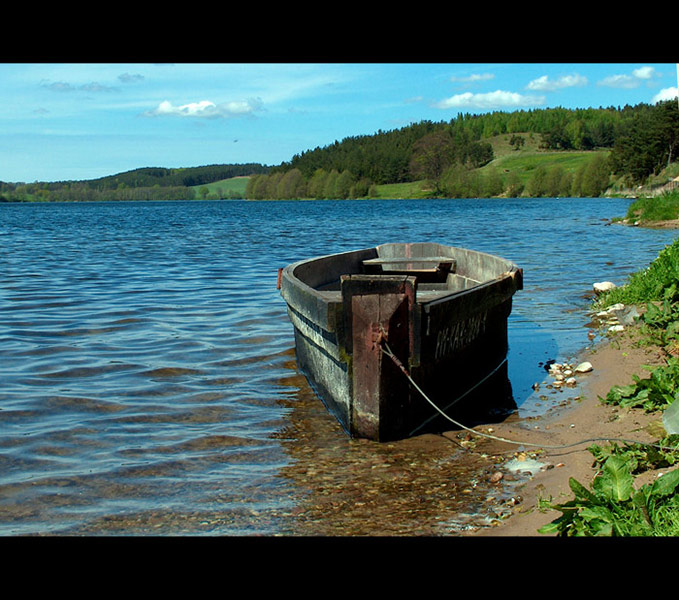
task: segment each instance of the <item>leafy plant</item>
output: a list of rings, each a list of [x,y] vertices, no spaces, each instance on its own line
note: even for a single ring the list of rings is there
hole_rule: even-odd
[[[617,385],[612,387],[604,398],[598,397],[604,404],[616,404],[626,408],[638,407],[647,412],[663,410],[673,402],[679,393],[679,357],[669,357],[666,365],[652,368],[644,367],[652,372],[650,377],[643,379],[636,375],[633,376],[634,383],[627,385]]]
[[[631,474],[638,474],[651,469],[667,468],[679,463],[679,435],[669,435],[652,445],[636,443],[625,443],[621,445],[612,442],[606,446],[592,445],[589,450],[595,458],[595,465],[602,466],[610,456],[616,456],[627,461]]]
[[[647,337],[650,342],[662,347],[667,347],[671,345],[675,347],[679,346],[679,304],[674,300],[677,295],[677,285],[674,283],[665,290],[663,303],[649,302],[644,313],[641,317],[643,332]]]
[[[617,456],[610,456],[603,465],[600,473],[594,480],[590,490],[571,477],[569,484],[575,495],[574,500],[558,505],[551,505],[552,509],[560,511],[562,516],[539,529],[539,533],[563,536],[679,536],[679,495],[676,491],[679,484],[679,469],[672,470],[650,484],[646,484],[636,491],[628,462]]]

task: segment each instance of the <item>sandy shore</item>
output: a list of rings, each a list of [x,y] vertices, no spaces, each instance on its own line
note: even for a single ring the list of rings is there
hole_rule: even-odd
[[[659,364],[663,361],[657,348],[642,348],[635,344],[633,334],[628,331],[602,342],[579,358],[593,363],[593,371],[578,377],[577,394],[580,400],[571,400],[568,405],[552,409],[548,415],[534,419],[518,419],[494,425],[492,434],[507,439],[546,445],[536,459],[545,466],[533,475],[521,475],[518,483],[513,481],[514,492],[521,500],[513,507],[511,516],[490,527],[467,533],[474,536],[533,536],[545,538],[536,530],[562,515],[556,510],[541,511],[538,507],[539,498],[551,499],[553,503],[562,503],[574,498],[568,482],[571,477],[588,487],[595,474],[592,454],[586,449],[594,443],[605,445],[605,441],[583,443],[569,448],[555,449],[547,446],[568,445],[595,438],[621,438],[645,442],[654,441],[663,436],[656,430],[662,419],[658,414],[646,415],[640,410],[628,410],[603,404],[599,399],[607,394],[612,386],[632,383],[634,374],[647,378],[648,372],[642,366]],[[488,453],[519,452],[519,447],[493,440],[484,440],[477,448]],[[652,472],[636,480],[641,485],[654,477]],[[526,452],[536,452],[540,448],[526,447]],[[497,485],[508,485],[501,480]]]

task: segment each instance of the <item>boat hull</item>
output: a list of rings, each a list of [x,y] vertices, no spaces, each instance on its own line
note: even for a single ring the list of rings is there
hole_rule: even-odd
[[[349,435],[385,442],[449,426],[440,412],[461,415],[479,405],[480,399],[491,397],[511,404],[511,387],[506,376],[507,324],[514,293],[522,287],[522,272],[514,264],[491,255],[437,244],[393,244],[298,262],[281,270],[280,286],[294,330],[298,365],[316,392]]]

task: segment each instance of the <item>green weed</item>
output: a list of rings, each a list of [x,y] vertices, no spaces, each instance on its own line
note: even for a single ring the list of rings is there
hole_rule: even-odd
[[[614,404],[626,408],[640,408],[647,412],[663,410],[673,402],[679,393],[679,357],[668,357],[666,365],[654,367],[644,367],[651,372],[649,378],[640,378],[637,374],[633,376],[633,383],[628,385],[617,385],[612,387],[605,397],[598,399],[605,404]]]
[[[667,220],[673,220],[679,218],[679,192],[675,190],[654,197],[646,198],[640,198],[630,205],[627,212],[626,218],[630,220],[638,220],[644,223],[649,223]]]
[[[595,465],[601,467],[611,455],[621,458],[627,462],[631,473],[637,475],[649,470],[669,468],[679,463],[679,435],[669,435],[652,445],[636,443],[625,443],[620,445],[613,443],[604,446],[594,445],[588,449],[595,458]]]
[[[552,509],[560,511],[562,516],[539,529],[539,533],[563,536],[605,536],[626,537],[649,536],[679,536],[679,495],[676,490],[679,485],[679,469],[674,469],[636,491],[629,463],[619,456],[610,456],[603,465],[600,472],[592,482],[591,491],[571,477],[569,484],[575,496],[573,500],[563,504],[551,505]]]
[[[595,308],[602,309],[617,303],[622,303],[628,305],[636,305],[667,300],[673,302],[678,300],[677,287],[679,280],[679,238],[674,243],[661,250],[658,256],[646,269],[636,272],[629,276],[626,284],[601,295],[595,303]]]

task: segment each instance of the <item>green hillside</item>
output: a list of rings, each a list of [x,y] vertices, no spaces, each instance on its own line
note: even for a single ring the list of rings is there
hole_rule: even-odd
[[[547,190],[536,190],[532,193],[531,181],[538,172],[542,172],[545,178],[558,176],[559,182],[550,195],[568,196],[578,172],[583,174],[594,157],[606,158],[609,154],[609,150],[577,151],[547,151],[539,149],[537,136],[525,134],[526,143],[520,150],[509,144],[510,135],[504,134],[486,140],[492,145],[495,158],[486,165],[466,173],[466,189],[461,189],[457,196],[495,196],[508,195],[507,188],[514,177],[516,187],[514,195],[534,195],[540,192],[547,196]],[[424,180],[411,182],[378,185],[376,198],[410,198],[414,199],[431,197],[434,193],[431,184]],[[501,183],[501,189],[495,193],[484,193],[484,185],[495,176]]]
[[[193,186],[190,188],[194,191],[196,199],[241,199],[245,198],[246,187],[249,180],[249,176],[237,176],[239,177],[228,178],[202,185]]]
[[[523,148],[516,150],[508,144],[509,135],[505,134],[491,139],[495,157],[489,164],[478,170],[484,174],[495,169],[506,175],[512,173],[516,174],[522,184],[526,185],[538,166],[544,169],[561,168],[566,173],[574,176],[579,169],[584,169],[596,154],[606,158],[609,154],[610,150],[574,151],[545,151],[539,150],[536,143],[527,144]],[[529,133],[524,138],[529,139]]]

